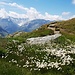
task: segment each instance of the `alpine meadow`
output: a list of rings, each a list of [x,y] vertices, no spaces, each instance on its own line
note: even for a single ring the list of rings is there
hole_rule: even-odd
[[[0,75],[75,75],[75,0],[47,0],[49,1],[45,0],[18,0],[20,1],[14,0],[0,0]]]

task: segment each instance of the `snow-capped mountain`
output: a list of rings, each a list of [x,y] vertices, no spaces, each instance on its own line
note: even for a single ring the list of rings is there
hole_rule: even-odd
[[[21,30],[28,32],[29,32],[37,28],[38,28],[44,24],[50,23],[52,21],[48,20],[40,19],[37,19],[29,21],[20,27],[20,31]]]
[[[20,26],[21,26],[28,22],[29,21],[31,21],[27,18],[16,18],[10,17],[13,22]]]
[[[50,23],[50,20],[39,19],[31,20],[27,19],[29,18],[18,18],[9,17],[5,18],[0,18],[0,26],[10,34],[18,31],[22,31],[29,32],[43,25],[44,24]]]
[[[9,18],[0,18],[0,26],[10,34],[16,32],[17,31],[19,26],[15,23]]]

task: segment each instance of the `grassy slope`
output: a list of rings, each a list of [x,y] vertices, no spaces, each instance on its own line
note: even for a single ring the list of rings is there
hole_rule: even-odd
[[[13,63],[8,63],[8,60],[14,58],[14,55],[11,55],[7,58],[9,59],[3,59],[1,58],[3,54],[3,56],[5,56],[7,52],[6,47],[9,41],[10,41],[12,45],[13,45],[11,41],[14,39],[17,40],[21,41],[19,42],[21,43],[25,42],[26,39],[30,37],[39,37],[53,34],[55,33],[51,30],[48,30],[46,26],[45,25],[41,27],[40,28],[29,33],[24,33],[20,34],[19,38],[18,36],[16,37],[13,36],[15,35],[14,33],[12,37],[7,39],[5,38],[0,38],[0,65],[1,65],[0,68],[0,75],[36,75],[34,74],[38,75],[42,75],[42,73],[35,71],[37,72],[29,72],[31,71],[25,68],[22,68],[16,67],[16,65],[11,64]],[[30,47],[27,47],[27,49],[30,49]],[[12,49],[15,50],[15,48]],[[48,75],[47,72],[46,74]],[[35,47],[34,49],[36,49]],[[39,47],[38,46],[38,48],[39,48]],[[33,55],[33,54],[32,53],[32,55]],[[15,56],[15,58],[16,58],[16,57]],[[20,59],[20,58],[19,57],[19,59]]]
[[[47,27],[47,25],[45,25],[41,27],[37,30],[32,31],[34,32],[28,33],[23,33],[19,36],[21,37],[9,38],[11,39],[3,39],[5,38],[2,39],[1,37],[0,42],[0,54],[1,52],[0,57],[0,75],[74,75],[75,73],[75,61],[73,65],[67,66],[63,66],[64,72],[58,71],[54,69],[48,70],[34,71],[29,71],[29,69],[20,67],[21,68],[18,67],[14,64],[7,62],[7,61],[10,57],[10,59],[14,58],[11,56],[7,59],[6,60],[1,58],[1,54],[6,54],[7,50],[6,51],[6,46],[8,42],[8,41],[12,41],[14,39],[21,41],[20,43],[25,42],[26,38],[33,37],[42,36],[54,34],[52,30],[48,30]],[[53,41],[56,42],[58,44],[62,44],[63,45],[64,44],[65,45],[66,40],[68,45],[70,43],[65,39],[68,38],[74,41],[75,41],[75,37],[74,32],[75,34],[75,28],[74,30],[75,26],[75,19],[70,20],[66,21],[58,22],[56,24],[60,29],[61,27],[61,33],[64,35]],[[25,48],[28,50],[33,50],[31,51],[38,49],[38,48],[41,49],[43,48],[43,46],[39,47],[37,46],[29,47],[31,46]],[[31,52],[32,57],[33,55],[33,53],[35,52]],[[16,48],[12,49],[15,50],[15,49]],[[74,56],[75,58],[75,55]]]
[[[57,27],[59,27],[62,34],[66,36],[65,37],[73,41],[75,41],[75,18],[65,21],[63,21],[55,23]]]
[[[54,34],[54,31],[50,29],[47,28],[47,25],[44,25],[39,28],[33,31],[29,34],[29,37],[39,37],[43,36],[50,35]]]
[[[40,71],[42,72],[36,71],[32,71],[32,72],[25,68],[21,68],[20,66],[20,68],[15,66],[15,65],[10,64],[6,62],[0,60],[0,75],[62,75],[61,72],[56,71],[56,69],[54,72],[54,69],[49,72],[50,71],[46,72],[48,71]]]
[[[33,31],[28,33],[24,32],[22,33],[18,36],[14,37],[15,33],[12,35],[14,36],[10,37],[21,41],[22,42],[26,42],[24,41],[28,38],[35,37],[40,37],[48,35],[53,35],[54,33],[54,31],[50,29],[48,29],[46,24],[37,29]]]
[[[65,21],[59,22],[57,23],[61,29],[64,29],[64,31],[70,34],[75,34],[75,18]]]
[[[30,71],[28,68],[18,67],[15,65],[17,64],[9,63],[8,60],[13,59],[13,58],[18,60],[20,64],[20,60],[23,58],[25,58],[26,54],[28,53],[27,57],[28,55],[29,57],[32,56],[36,57],[35,53],[36,51],[34,50],[38,49],[41,50],[45,48],[45,46],[35,46],[37,45],[29,46],[30,45],[27,46],[26,44],[25,49],[28,51],[24,52],[23,51],[24,55],[23,57],[18,57],[16,55],[15,56],[13,52],[13,54],[9,54],[8,58],[5,59],[5,58],[2,59],[0,55],[0,75],[74,75],[75,73],[75,61],[74,64],[66,66],[63,66],[63,73],[61,70],[59,71],[55,69],[51,69],[47,70],[43,69],[40,71]],[[64,44],[62,43],[66,42],[66,38],[62,36],[63,37],[59,37],[57,40],[53,40],[58,44]],[[13,42],[9,43],[8,47],[10,47],[8,48],[12,47],[11,50],[11,51],[15,52],[17,50],[16,45],[15,43],[14,45]],[[45,53],[40,55],[38,51],[37,55],[38,54],[40,60],[41,58],[41,57],[45,55]],[[51,60],[54,61],[54,59]],[[74,56],[75,58],[75,55],[73,55]],[[22,65],[22,62],[21,63]]]

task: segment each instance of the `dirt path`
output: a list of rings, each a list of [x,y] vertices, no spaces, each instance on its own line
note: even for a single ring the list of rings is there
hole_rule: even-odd
[[[55,28],[56,27],[50,27],[49,25],[48,29],[50,29],[54,31],[54,34],[60,34],[60,31],[56,31]]]

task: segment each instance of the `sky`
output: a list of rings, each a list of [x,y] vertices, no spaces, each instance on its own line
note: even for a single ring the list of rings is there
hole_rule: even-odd
[[[39,19],[54,20],[64,20],[68,19],[75,18],[75,0],[0,0],[0,17],[4,17],[3,18],[10,16],[10,17],[19,18],[29,18],[31,20],[35,19]]]

